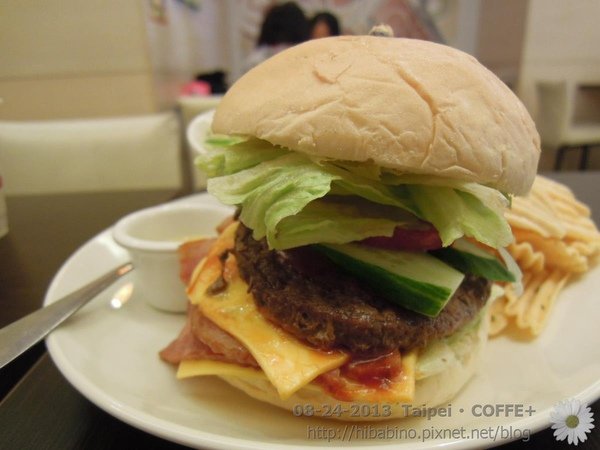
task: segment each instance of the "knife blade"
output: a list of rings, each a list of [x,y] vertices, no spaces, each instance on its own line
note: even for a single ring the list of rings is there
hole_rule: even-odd
[[[109,271],[100,277],[67,295],[61,299],[26,316],[6,326],[0,330],[0,369],[9,363],[38,342],[70,316],[123,276],[133,270],[133,265],[129,262]]]

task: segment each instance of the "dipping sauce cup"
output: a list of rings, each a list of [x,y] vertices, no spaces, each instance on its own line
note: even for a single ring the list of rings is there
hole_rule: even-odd
[[[173,312],[184,312],[187,306],[186,287],[180,277],[178,249],[183,242],[190,240],[217,236],[216,228],[224,219],[232,214],[232,210],[226,207],[200,205],[184,203],[172,203],[145,209],[127,215],[117,222],[113,229],[113,238],[120,245],[129,251],[134,267],[134,296],[142,298],[148,303],[159,310]]]

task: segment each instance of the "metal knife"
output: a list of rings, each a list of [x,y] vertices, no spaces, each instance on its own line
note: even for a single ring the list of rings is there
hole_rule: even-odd
[[[111,270],[97,279],[69,294],[61,299],[22,318],[5,327],[0,330],[0,369],[34,345],[60,324],[84,305],[90,301],[124,275],[134,269],[132,263],[126,263],[117,268]]]

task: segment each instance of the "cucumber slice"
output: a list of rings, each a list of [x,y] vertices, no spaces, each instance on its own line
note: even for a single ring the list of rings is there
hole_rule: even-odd
[[[432,256],[426,253],[422,253],[377,249],[356,244],[332,245],[319,244],[314,247],[344,269],[369,284],[380,294],[387,299],[410,310],[432,317],[437,316],[457,289],[464,278],[463,274]]]
[[[493,281],[515,282],[516,278],[495,256],[488,253],[466,240],[460,239],[455,242],[451,247],[444,248],[430,252],[431,254],[450,265],[461,272],[473,274]]]

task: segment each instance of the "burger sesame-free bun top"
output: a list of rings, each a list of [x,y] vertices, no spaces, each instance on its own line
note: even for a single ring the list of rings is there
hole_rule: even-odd
[[[476,182],[513,194],[526,194],[533,182],[540,153],[540,140],[533,121],[520,101],[507,86],[470,55],[446,46],[421,40],[368,36],[342,36],[309,41],[281,52],[248,72],[231,87],[216,110],[212,128],[215,133],[253,136],[296,151],[325,158],[356,161],[371,161],[382,167],[413,174],[424,174]]]

